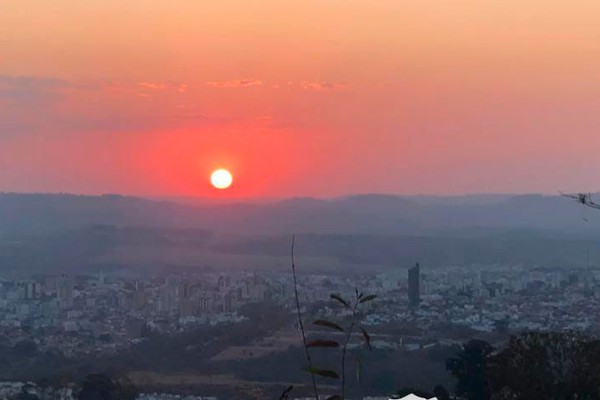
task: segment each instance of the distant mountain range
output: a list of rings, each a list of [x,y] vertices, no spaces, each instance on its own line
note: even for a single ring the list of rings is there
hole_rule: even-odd
[[[408,266],[419,260],[426,268],[457,265],[505,263],[547,267],[600,265],[600,211],[586,209],[569,199],[559,196],[525,195],[482,195],[457,197],[361,195],[326,200],[302,198],[266,202],[218,204],[190,199],[159,200],[114,195],[82,196],[59,194],[24,194],[0,193],[0,274],[44,273],[57,271],[139,273],[208,269],[222,271],[230,269],[286,271],[289,261],[290,233],[297,234],[298,255],[304,271],[352,272],[377,271]]]
[[[588,210],[568,199],[560,196],[528,195],[479,195],[448,197],[420,196],[401,196],[370,194],[324,200],[309,198],[300,198],[258,203],[232,203],[222,204],[199,201],[157,200],[116,195],[84,196],[61,194],[27,194],[5,193],[0,195],[0,233],[45,233],[97,224],[123,226],[139,226],[202,229],[227,233],[281,234],[287,233],[342,234],[373,234],[454,235],[475,234],[500,230],[531,230],[573,234],[600,233],[600,211]]]

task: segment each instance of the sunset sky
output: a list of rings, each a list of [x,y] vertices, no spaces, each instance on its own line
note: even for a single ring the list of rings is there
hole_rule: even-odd
[[[103,193],[251,198],[302,196],[328,197],[355,193],[442,194],[513,192],[597,191],[600,185],[600,2],[595,0],[58,0],[4,0],[0,8],[0,191]],[[218,192],[209,185],[210,172],[221,167],[232,171],[235,183],[228,191]]]

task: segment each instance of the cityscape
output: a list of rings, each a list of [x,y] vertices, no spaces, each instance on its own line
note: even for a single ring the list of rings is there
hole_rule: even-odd
[[[68,358],[96,352],[109,354],[134,345],[150,332],[173,334],[202,325],[235,324],[245,320],[237,311],[243,306],[268,302],[284,307],[293,314],[292,278],[288,275],[260,274],[247,272],[238,275],[204,274],[189,276],[174,275],[137,280],[106,277],[101,273],[96,276],[42,276],[20,281],[2,281],[0,286],[1,334],[12,346],[31,339],[41,351],[58,351]],[[332,313],[331,304],[323,305],[331,293],[351,293],[354,286],[378,296],[378,302],[372,306],[365,325],[386,327],[393,323],[412,324],[418,329],[419,346],[403,343],[400,336],[391,341],[374,341],[373,346],[387,348],[419,348],[429,339],[433,344],[445,340],[444,329],[453,326],[476,332],[505,334],[512,332],[536,330],[547,331],[576,330],[593,334],[600,330],[600,317],[593,313],[600,300],[596,290],[600,282],[600,270],[584,268],[568,271],[536,267],[489,265],[449,266],[443,269],[425,270],[418,265],[358,280],[327,275],[307,275],[298,279],[303,307],[311,309],[311,313],[325,316]],[[457,336],[453,342],[460,343],[463,338]]]
[[[90,276],[49,275],[14,281],[2,280],[0,288],[0,333],[5,345],[17,348],[31,346],[39,353],[56,352],[69,359],[91,356],[110,357],[138,346],[154,334],[176,335],[205,326],[235,326],[248,319],[243,310],[252,307],[261,308],[267,303],[287,310],[287,322],[278,330],[244,344],[227,346],[211,360],[269,357],[291,345],[301,346],[301,338],[295,318],[292,276],[285,272],[279,274],[247,272],[236,274],[218,274],[171,275],[137,279],[121,278],[100,273]],[[315,318],[328,318],[338,312],[328,299],[331,293],[350,294],[354,286],[378,296],[362,323],[372,331],[371,347],[385,351],[418,352],[433,348],[457,346],[472,337],[485,338],[500,347],[510,334],[531,331],[578,331],[596,335],[600,327],[600,318],[594,312],[600,301],[596,290],[600,282],[600,273],[597,269],[582,267],[576,270],[517,265],[465,265],[431,269],[417,263],[411,267],[400,266],[388,272],[359,278],[327,275],[301,275],[297,281],[303,310]]]
[[[600,400],[600,134],[600,1],[467,0],[0,0],[0,400]]]

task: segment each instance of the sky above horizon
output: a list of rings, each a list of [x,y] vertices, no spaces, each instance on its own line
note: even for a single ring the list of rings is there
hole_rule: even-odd
[[[99,193],[197,196],[222,198],[310,196],[325,197],[356,193],[439,194],[598,191],[600,179],[600,2],[588,0],[284,0],[230,0],[208,1],[170,0],[22,0],[3,3],[0,13],[0,191]],[[208,184],[211,171],[224,166],[234,174],[234,186],[219,193]]]

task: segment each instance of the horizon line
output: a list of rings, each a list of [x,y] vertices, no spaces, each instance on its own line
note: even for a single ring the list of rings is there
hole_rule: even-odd
[[[347,198],[372,196],[404,198],[452,198],[475,197],[509,197],[532,196],[560,197],[563,193],[557,190],[555,193],[541,192],[470,192],[459,194],[448,194],[418,193],[410,194],[379,192],[361,192],[322,197],[307,195],[299,195],[276,197],[212,197],[180,194],[182,195],[173,194],[155,195],[133,194],[108,192],[100,193],[91,193],[56,191],[8,191],[0,190],[0,195],[32,195],[86,197],[114,197],[135,198],[159,201],[167,201],[182,200],[212,202],[213,203],[223,202],[227,203],[234,202],[276,202],[280,201],[305,199],[326,201],[346,199]],[[600,192],[593,192],[590,194],[600,194]]]

